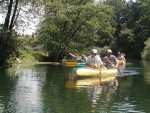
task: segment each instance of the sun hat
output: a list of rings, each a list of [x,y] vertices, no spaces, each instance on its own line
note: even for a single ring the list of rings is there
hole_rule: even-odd
[[[98,52],[96,51],[98,50],[94,49],[93,48],[92,53],[96,54]]]
[[[112,53],[112,50],[110,49],[107,50],[108,53]]]

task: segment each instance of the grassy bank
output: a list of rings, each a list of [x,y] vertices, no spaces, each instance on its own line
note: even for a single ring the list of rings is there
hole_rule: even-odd
[[[20,57],[18,58],[16,58],[15,63],[23,63],[38,62],[44,62],[47,56],[48,56],[47,52],[39,51],[31,51],[21,50],[20,53]]]

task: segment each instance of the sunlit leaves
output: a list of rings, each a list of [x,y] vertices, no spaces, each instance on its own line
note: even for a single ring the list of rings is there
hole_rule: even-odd
[[[77,44],[71,49],[75,49],[81,47],[83,47],[80,49],[82,49],[90,45],[94,45],[96,42],[100,41],[100,39],[99,35],[108,34],[106,35],[111,37],[114,32],[114,28],[112,28],[112,24],[113,16],[114,16],[112,8],[106,5],[100,3],[98,4],[94,4],[94,2],[90,0],[88,1],[77,0],[79,1],[68,0],[70,1],[52,1],[48,2],[45,6],[45,16],[43,20],[40,24],[39,35],[39,37],[43,38],[43,37],[47,40],[49,45],[48,44],[49,51],[53,51],[53,46],[49,46],[51,45],[55,45],[55,48],[64,50],[64,52],[70,50],[70,47],[73,47],[72,44]],[[103,34],[97,34],[97,30],[103,32]]]

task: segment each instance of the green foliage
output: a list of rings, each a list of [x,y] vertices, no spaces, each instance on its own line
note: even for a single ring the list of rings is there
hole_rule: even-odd
[[[30,36],[22,37],[18,37],[14,32],[6,30],[1,27],[0,34],[1,38],[0,39],[0,64],[2,65],[7,63],[10,64],[14,62],[16,58],[22,58],[23,55],[26,60],[24,61],[43,61],[48,55],[42,55],[40,51],[44,51],[45,48],[48,52],[49,58],[46,60],[53,61],[61,61],[68,52],[72,52],[78,55],[84,53],[88,55],[90,54],[92,48],[96,48],[100,53],[102,55],[104,55],[107,48],[112,48],[115,52],[120,51],[125,52],[127,56],[134,57],[140,57],[141,54],[143,58],[148,59],[149,53],[149,43],[148,39],[150,36],[150,2],[149,0],[138,0],[135,3],[131,0],[128,2],[125,0],[107,0],[104,2],[95,2],[95,0],[65,0],[61,1],[55,0],[44,0],[40,1],[32,0],[23,1],[19,1],[19,4],[26,5],[26,3],[31,3],[33,8],[36,5],[45,5],[45,12],[44,16],[39,25],[39,28],[37,32],[37,37],[28,37]],[[9,26],[9,21],[7,21],[7,22]],[[17,50],[21,49],[21,52]],[[38,52],[40,53],[33,53]]]
[[[103,40],[104,39],[108,37],[112,38],[112,34],[114,33],[114,28],[112,28],[112,22],[114,14],[112,8],[106,5],[100,4],[102,3],[96,4],[91,0],[87,1],[79,0],[75,1],[73,0],[68,1],[52,1],[47,3],[45,9],[45,16],[43,20],[40,24],[40,28],[38,32],[38,37],[44,41],[46,47],[49,52],[50,60],[53,61],[57,61],[62,60],[68,51],[74,51],[76,48],[78,52],[79,51],[85,49],[90,46],[91,47],[99,42],[103,36]]]
[[[129,53],[131,50],[132,45],[133,47],[133,43],[135,46],[135,39],[133,31],[130,29],[126,29],[128,28],[121,30],[121,32],[120,32],[118,41],[117,45],[119,48],[118,52],[119,51],[123,51],[121,52],[126,51],[124,52]]]
[[[18,54],[18,48],[19,42],[16,38],[16,36],[14,32],[12,36],[12,32],[8,30],[0,30],[0,37],[1,35],[0,42],[0,54],[1,52],[0,57],[0,65],[11,64],[14,62],[15,58]]]
[[[150,31],[149,33],[150,29],[150,25],[149,27],[150,23],[150,15],[149,17],[150,13],[150,1],[142,1],[141,3],[137,4],[137,7],[136,12],[138,8],[138,16],[137,16],[135,21],[134,22],[134,27],[133,29],[136,37],[135,42],[137,46],[134,46],[134,50],[137,50],[138,47],[138,51],[135,53],[137,54],[137,52],[139,56],[141,55],[139,54],[143,51],[145,44],[144,46],[144,42],[150,37]]]
[[[44,47],[43,48],[43,44],[41,44],[40,40],[37,39],[39,38],[27,36],[20,36],[16,38],[20,41],[19,49],[20,48],[22,50],[35,51],[43,51]]]
[[[114,34],[115,39],[113,44],[110,46],[113,47],[116,51],[120,51],[124,52],[129,53],[129,52],[131,49],[130,46],[131,48],[134,41],[134,37],[135,38],[134,34],[132,30],[128,25],[128,19],[131,19],[131,15],[129,15],[131,11],[130,10],[131,4],[127,2],[124,0],[110,0],[105,3],[112,5],[111,6],[114,8],[116,15],[114,19],[115,19],[115,22],[114,27],[116,27],[116,32]],[[130,49],[128,49],[129,47]]]
[[[42,51],[31,51],[21,50],[19,51],[20,53],[20,59],[21,63],[26,63],[33,62],[37,62],[41,61],[42,62],[43,60],[44,62],[47,56],[47,53]]]
[[[145,44],[144,42],[145,46],[143,52],[141,54],[143,59],[147,59],[150,60],[150,37],[146,42],[145,40]]]
[[[115,32],[114,36],[116,39],[114,44],[117,44],[114,46],[116,50],[120,51],[125,52],[127,56],[134,57],[140,57],[140,53],[143,51],[145,44],[144,46],[144,41],[146,41],[150,35],[150,25],[149,27],[150,21],[150,1],[144,0],[140,0],[134,3],[135,2],[127,2],[124,0],[109,0],[111,1],[107,1],[107,3],[113,6],[115,10],[116,14],[115,23],[116,21],[116,34]]]

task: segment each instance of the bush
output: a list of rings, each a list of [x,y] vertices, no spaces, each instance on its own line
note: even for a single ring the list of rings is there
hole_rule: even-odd
[[[1,52],[0,57],[0,65],[3,65],[1,66],[8,64],[6,65],[11,65],[14,61],[14,60],[18,53],[18,45],[19,43],[17,39],[15,38],[17,37],[15,32],[9,31],[10,30],[5,30],[1,29],[0,32],[0,37],[1,35],[0,42],[0,54]]]
[[[40,62],[44,61],[44,59],[49,55],[45,52],[41,51],[32,51],[20,50],[20,55],[21,53],[20,58],[21,62],[24,63],[35,62],[37,62],[42,61]]]

